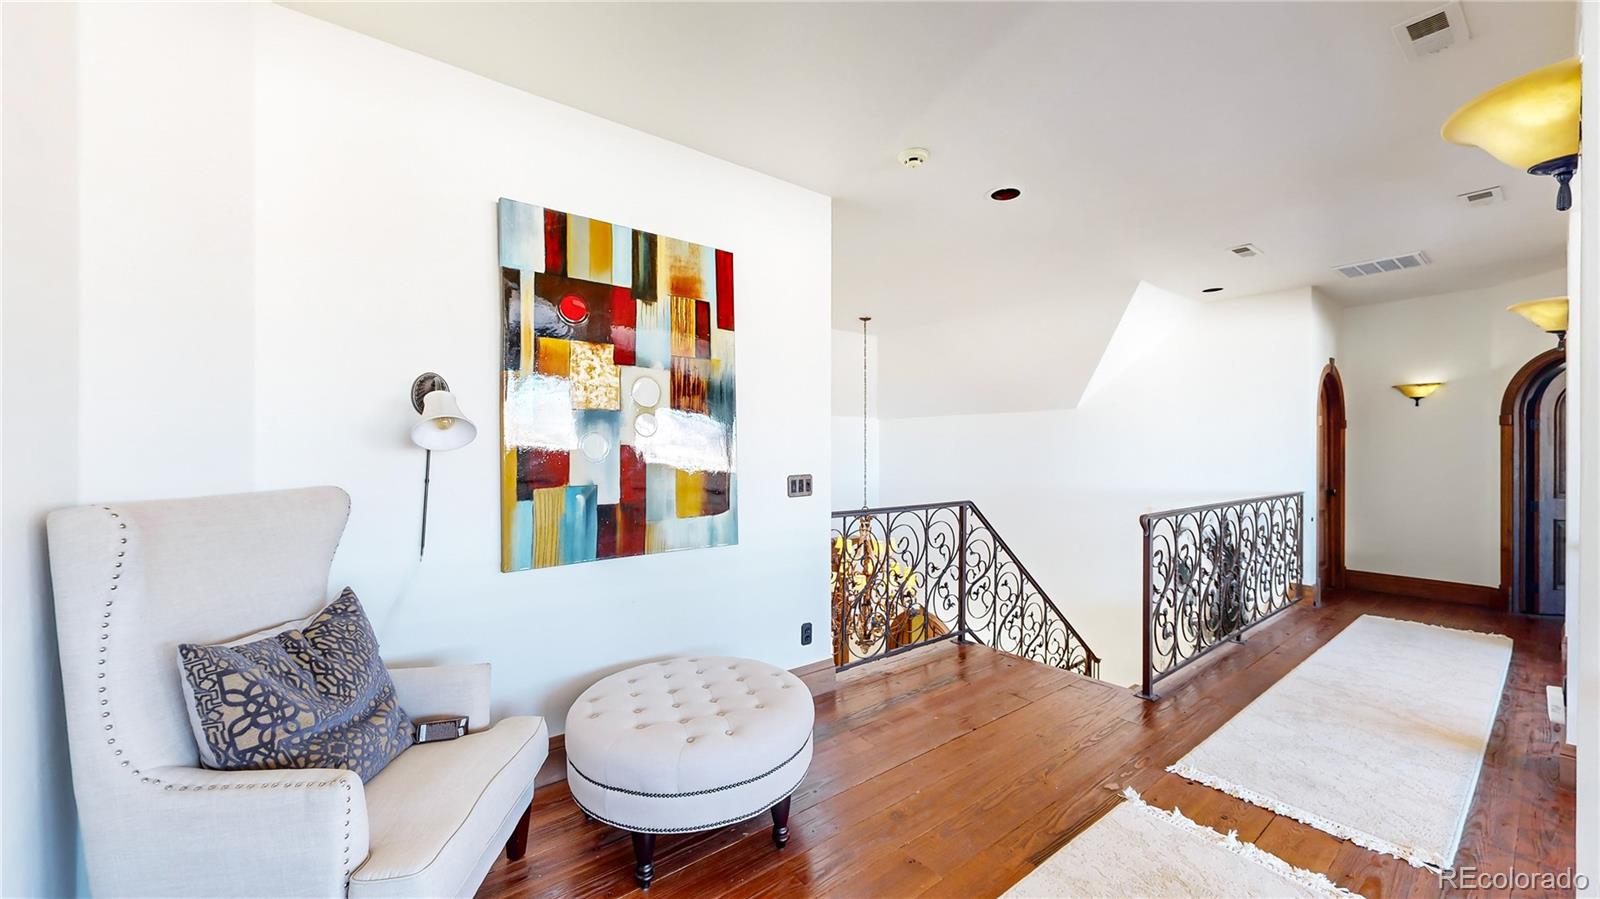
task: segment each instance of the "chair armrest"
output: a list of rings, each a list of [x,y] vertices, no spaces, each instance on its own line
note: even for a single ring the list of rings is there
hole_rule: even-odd
[[[486,663],[404,668],[390,668],[389,672],[394,682],[399,703],[409,717],[416,719],[438,716],[468,716],[468,731],[478,731],[490,724],[490,665]]]
[[[159,790],[152,805],[133,810],[127,828],[160,828],[162,842],[193,848],[192,864],[176,864],[159,876],[171,878],[171,894],[208,895],[251,894],[261,896],[345,896],[349,874],[363,863],[369,853],[369,824],[362,780],[355,772],[339,769],[289,769],[250,771],[220,771],[183,767],[166,767],[143,772]]]

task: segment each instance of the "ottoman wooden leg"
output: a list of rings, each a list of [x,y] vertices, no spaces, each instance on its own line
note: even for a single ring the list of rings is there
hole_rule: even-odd
[[[787,824],[789,815],[791,801],[790,797],[786,797],[770,809],[773,822],[772,836],[776,847],[781,850],[786,845],[789,836]]]
[[[636,861],[635,878],[641,889],[648,890],[653,876],[653,855],[655,843],[655,834],[633,832],[632,839]]]

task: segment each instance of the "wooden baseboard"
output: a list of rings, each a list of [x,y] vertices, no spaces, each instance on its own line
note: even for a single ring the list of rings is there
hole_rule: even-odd
[[[834,691],[837,683],[836,668],[831,659],[824,659],[792,670],[807,686],[816,698]],[[536,789],[565,779],[566,769],[566,758],[564,734],[558,734],[550,738],[548,755],[535,778]]]
[[[825,658],[804,666],[790,670],[805,683],[815,698],[834,692],[837,685],[837,668],[831,658]]]
[[[1347,589],[1421,598],[1436,601],[1495,608],[1505,608],[1506,596],[1502,588],[1356,570],[1347,570],[1343,586]]]

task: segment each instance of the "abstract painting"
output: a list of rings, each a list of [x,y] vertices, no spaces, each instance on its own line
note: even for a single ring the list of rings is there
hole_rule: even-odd
[[[502,571],[510,571],[737,543],[735,452],[734,282],[732,253],[658,234],[502,198],[498,205],[502,333],[502,442],[501,487]]]

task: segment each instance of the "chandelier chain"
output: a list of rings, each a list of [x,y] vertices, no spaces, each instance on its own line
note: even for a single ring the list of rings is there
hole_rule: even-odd
[[[869,384],[867,323],[871,320],[871,316],[861,316],[862,330],[862,438],[863,457],[862,478],[862,509],[869,508],[869,491],[868,478],[869,462],[868,439],[868,384]]]

